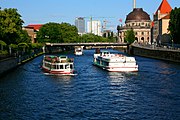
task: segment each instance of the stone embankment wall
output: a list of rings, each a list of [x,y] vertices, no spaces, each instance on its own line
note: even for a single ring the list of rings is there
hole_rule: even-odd
[[[5,75],[3,74],[7,74],[8,71],[13,69],[14,68],[18,66],[18,59],[13,57],[14,58],[8,58],[0,61],[0,76]]]
[[[12,70],[20,65],[21,65],[33,59],[38,56],[42,55],[44,53],[37,53],[39,54],[28,55],[16,57],[7,58],[7,59],[0,60],[0,77],[4,75],[8,74],[9,71]]]
[[[175,49],[177,50],[170,48],[172,49],[164,48],[156,47],[148,46],[144,46],[136,44],[137,45],[132,45],[131,48],[131,53],[134,55],[142,56],[147,57],[158,59],[169,61],[176,62],[180,62],[180,51],[179,49]]]

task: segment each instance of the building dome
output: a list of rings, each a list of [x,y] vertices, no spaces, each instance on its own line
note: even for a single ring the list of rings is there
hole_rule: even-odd
[[[144,12],[142,8],[134,8],[132,12],[127,15],[126,20],[125,22],[128,23],[126,22],[135,21],[149,21],[150,19],[150,17],[145,11]]]

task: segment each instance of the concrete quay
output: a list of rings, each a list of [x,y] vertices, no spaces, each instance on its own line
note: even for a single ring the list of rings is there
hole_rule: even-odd
[[[6,74],[7,74],[7,72],[18,66],[18,59],[14,57],[12,57],[10,58],[4,59],[0,61],[0,76],[2,76]]]
[[[3,75],[9,74],[7,73],[13,70],[19,66],[26,63],[27,62],[37,57],[38,56],[42,55],[44,53],[38,53],[40,54],[30,55],[16,57],[12,57],[1,60],[0,61],[0,77],[5,76]]]
[[[166,46],[164,47],[158,47],[151,45],[143,45],[139,44],[135,43],[137,44],[132,44],[130,50],[131,54],[140,56],[152,58],[157,59],[168,61],[176,62],[180,63],[180,48],[172,48],[174,47],[167,48]]]

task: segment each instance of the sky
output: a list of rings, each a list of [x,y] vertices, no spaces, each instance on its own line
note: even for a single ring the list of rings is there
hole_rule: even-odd
[[[116,30],[117,25],[119,25],[124,24],[126,17],[133,9],[133,0],[0,0],[0,5],[1,9],[8,8],[16,8],[22,17],[25,26],[29,24],[44,24],[50,22],[62,23],[63,22],[69,23],[73,25],[75,24],[75,18],[78,17],[85,17],[86,22],[90,20],[90,16],[94,20],[100,20],[103,25],[103,21],[107,20],[107,28],[108,28],[112,30]],[[154,14],[157,9],[162,1],[163,0],[136,0],[136,6],[137,8],[141,8],[150,15],[152,21],[153,12]],[[168,0],[168,1],[172,8],[179,7],[180,7],[180,0]],[[122,19],[122,22],[119,21],[119,19]]]

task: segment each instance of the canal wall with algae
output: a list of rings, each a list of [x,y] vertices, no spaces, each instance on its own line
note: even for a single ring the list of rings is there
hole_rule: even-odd
[[[168,48],[159,47],[149,46],[145,46],[137,44],[133,44],[132,46],[131,44],[130,50],[131,54],[145,57],[153,58],[163,60],[175,62],[179,62],[180,64],[180,49]]]

